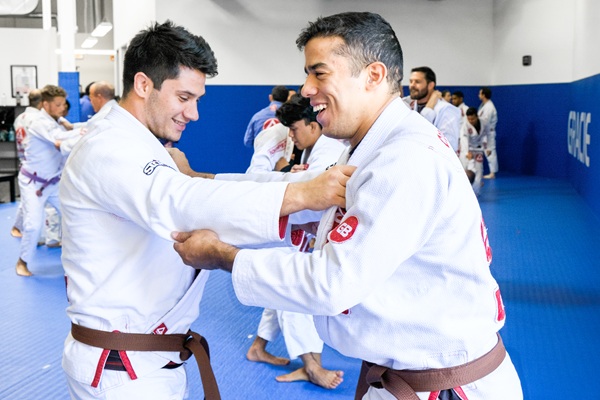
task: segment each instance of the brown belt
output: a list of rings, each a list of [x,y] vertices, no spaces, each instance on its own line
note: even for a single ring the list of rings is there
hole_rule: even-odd
[[[495,370],[503,361],[506,355],[506,350],[500,337],[498,334],[498,342],[492,350],[479,358],[458,366],[440,369],[420,370],[396,370],[363,361],[355,396],[355,400],[361,400],[370,386],[380,389],[384,388],[400,400],[418,400],[417,392],[432,392],[460,387],[476,381],[486,376]]]
[[[211,400],[221,400],[218,386],[210,362],[208,344],[205,338],[190,330],[185,334],[175,334],[161,335],[111,332],[96,330],[75,324],[71,325],[71,333],[74,339],[82,343],[95,347],[112,350],[145,351],[174,351],[180,353],[180,358],[185,361],[193,354],[196,359],[206,399]]]

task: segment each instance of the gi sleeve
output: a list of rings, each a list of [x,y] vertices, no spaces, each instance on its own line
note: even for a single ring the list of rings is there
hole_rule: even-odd
[[[120,146],[115,146],[108,140],[98,140],[102,133],[83,143],[70,161],[75,164],[69,170],[78,172],[70,177],[76,189],[91,203],[118,218],[127,219],[167,240],[172,240],[169,235],[174,231],[190,231],[196,229],[210,229],[218,233],[221,239],[229,243],[240,246],[281,241],[279,215],[287,183],[223,182],[200,178],[191,178],[177,171],[172,159],[163,148],[156,149],[147,144],[121,139]]]
[[[383,156],[366,167],[357,169],[347,185],[348,210],[340,224],[338,235],[330,233],[328,243],[311,254],[305,253],[286,254],[273,249],[241,250],[236,257],[232,274],[234,289],[239,300],[246,305],[266,307],[315,315],[335,315],[354,306],[381,288],[390,276],[427,241],[440,217],[448,184],[447,177],[432,160],[431,150],[406,146],[396,147],[393,160]],[[323,220],[319,229],[324,229]]]

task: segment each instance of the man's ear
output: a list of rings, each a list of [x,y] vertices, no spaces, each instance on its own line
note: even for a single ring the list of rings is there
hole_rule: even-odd
[[[379,62],[373,62],[367,66],[367,86],[371,86],[374,87],[378,86],[383,82],[384,82],[387,76],[387,67],[383,63]]]
[[[133,88],[135,92],[139,97],[143,98],[147,98],[150,94],[154,88],[153,82],[146,74],[142,72],[135,73]]]

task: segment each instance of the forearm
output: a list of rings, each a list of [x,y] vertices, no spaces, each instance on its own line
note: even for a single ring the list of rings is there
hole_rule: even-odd
[[[306,208],[304,205],[306,201],[303,193],[301,183],[290,183],[287,187],[285,192],[284,197],[280,211],[280,216],[285,216],[304,209]]]
[[[214,247],[213,248],[214,253],[209,256],[215,260],[214,265],[220,269],[231,273],[233,269],[233,266],[236,256],[240,250],[239,248],[233,246],[223,242],[219,242],[221,243]]]
[[[185,174],[191,177],[196,177],[208,179],[214,179],[215,175],[216,174],[207,173],[195,172],[197,171],[190,170]]]

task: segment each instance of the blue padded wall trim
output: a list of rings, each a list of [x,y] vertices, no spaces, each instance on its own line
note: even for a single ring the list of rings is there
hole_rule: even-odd
[[[68,114],[66,118],[71,122],[80,122],[80,115],[79,92],[79,72],[59,72],[59,86],[63,88],[67,91],[67,99],[71,106]]]

